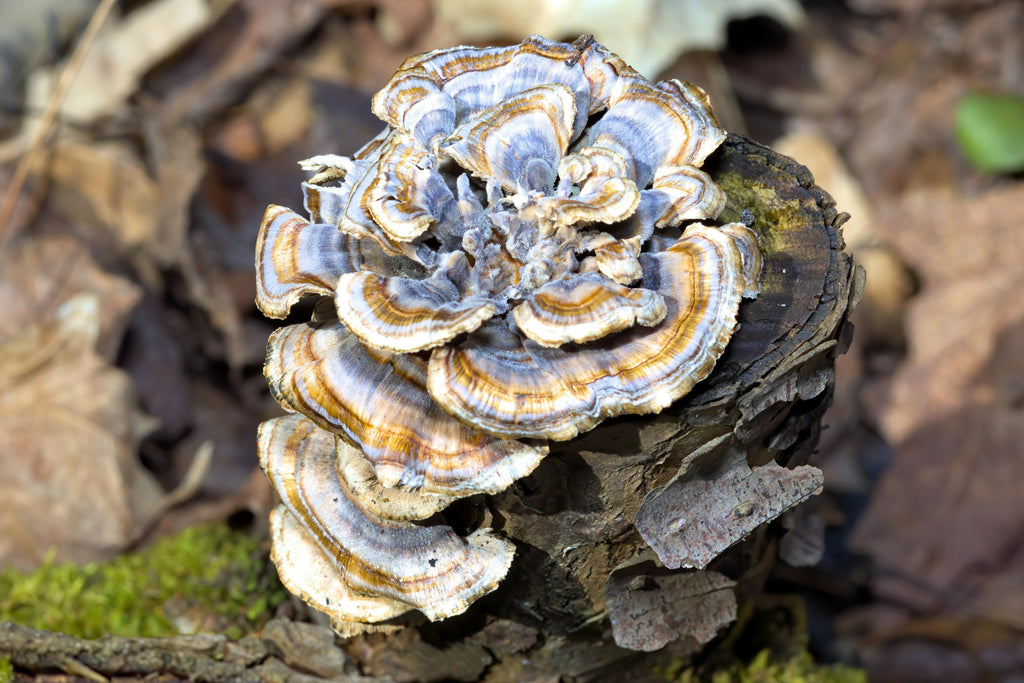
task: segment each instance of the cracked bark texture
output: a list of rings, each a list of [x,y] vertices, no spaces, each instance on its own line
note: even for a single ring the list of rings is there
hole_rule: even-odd
[[[335,643],[346,655],[347,668],[317,672],[306,667],[288,668],[279,640],[252,640],[266,649],[262,657],[217,661],[243,667],[236,680],[357,680],[356,674],[401,681],[462,680],[469,681],[648,680],[656,677],[653,669],[700,650],[735,617],[736,602],[756,598],[788,532],[780,522],[764,522],[821,489],[820,472],[805,465],[818,440],[821,418],[832,398],[835,356],[845,350],[853,330],[846,321],[860,293],[863,275],[843,249],[840,227],[846,218],[803,166],[743,137],[731,136],[703,167],[728,194],[721,222],[750,219],[762,242],[764,262],[760,296],[741,304],[738,329],[712,374],[690,394],[660,414],[611,419],[575,440],[556,444],[535,471],[501,494],[461,500],[443,513],[458,530],[490,525],[515,542],[518,550],[510,572],[497,591],[474,603],[466,614],[438,623],[419,622],[389,634],[367,634]],[[105,675],[169,674],[200,680],[226,680],[161,659],[150,671],[122,669],[68,650],[68,656]],[[19,670],[61,669],[61,663],[23,652],[12,659]],[[0,632],[0,653],[10,644],[9,632]]]

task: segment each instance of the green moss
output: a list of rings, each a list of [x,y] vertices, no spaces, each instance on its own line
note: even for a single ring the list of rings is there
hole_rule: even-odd
[[[14,679],[14,672],[12,662],[8,656],[2,656],[0,659],[0,683],[13,683]]]
[[[256,541],[219,523],[190,528],[161,540],[145,551],[124,554],[107,563],[81,566],[54,563],[51,555],[38,570],[27,574],[9,570],[0,573],[0,619],[38,628],[89,638],[107,634],[129,636],[166,636],[199,630],[214,630],[238,637],[265,622],[287,595]]]
[[[867,683],[866,673],[862,670],[838,664],[826,665],[816,663],[808,652],[803,652],[788,660],[782,662],[774,661],[769,650],[763,650],[755,656],[753,660],[745,664],[734,664],[729,669],[716,671],[710,675],[702,674],[693,668],[686,668],[682,664],[657,672],[667,680],[679,683]]]
[[[809,653],[804,652],[785,662],[773,662],[769,650],[763,650],[745,667],[737,667],[729,671],[716,673],[712,678],[712,683],[868,683],[865,671],[837,664],[827,665],[816,664]]]
[[[762,596],[761,605],[755,606],[750,600],[741,604],[735,622],[728,631],[697,665],[678,660],[654,672],[662,678],[678,683],[867,683],[866,673],[862,670],[838,664],[828,665],[817,663],[807,651],[808,642],[805,606],[802,599],[793,595]]]

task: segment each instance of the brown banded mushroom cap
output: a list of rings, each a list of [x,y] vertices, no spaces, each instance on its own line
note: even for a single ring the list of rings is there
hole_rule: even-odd
[[[556,347],[569,342],[582,343],[598,339],[636,324],[649,327],[656,325],[664,319],[667,311],[663,298],[655,292],[640,288],[630,288],[591,274],[584,274],[573,278],[553,281],[544,285],[513,311],[515,321],[519,329],[529,338],[544,347]]]
[[[590,115],[606,107],[613,88],[621,78],[637,76],[636,72],[598,43],[581,39],[573,44],[559,43],[534,35],[515,46],[491,48],[457,47],[433,51],[407,59],[388,83],[373,99],[373,111],[378,117],[397,128],[403,129],[412,109],[433,93],[424,86],[424,79],[429,81],[455,102],[455,125],[531,87],[546,84],[564,85],[572,90],[576,104],[573,137],[578,136]],[[416,98],[417,92],[426,96],[422,100]]]
[[[350,445],[339,437],[335,437],[335,468],[342,483],[359,506],[375,516],[384,519],[402,521],[426,519],[447,507],[454,499],[453,497],[427,493],[420,491],[409,491],[393,487],[385,487],[376,476],[372,467],[360,450]]]
[[[317,547],[353,594],[402,603],[436,621],[462,612],[476,598],[494,589],[507,572],[514,552],[513,545],[482,529],[462,538],[444,524],[429,525],[380,519],[361,507],[340,480],[334,468],[334,437],[298,416],[287,416],[262,423],[257,441],[261,465],[291,515],[308,531]],[[319,565],[313,565],[313,577],[298,579],[291,573],[291,580],[307,589],[323,586]],[[374,603],[372,615],[346,617],[360,621],[379,621],[378,609],[390,614],[390,605]],[[289,565],[288,571],[306,576],[305,568]],[[303,552],[313,556],[306,539],[301,540]]]
[[[313,534],[284,505],[280,505],[270,514],[271,557],[283,585],[302,600],[339,622],[358,622],[371,623],[385,621],[409,612],[411,607],[406,603],[386,597],[361,595],[350,588],[337,568],[335,560],[318,545]]]
[[[393,134],[383,145],[375,179],[368,185],[366,205],[370,215],[380,228],[395,242],[408,242],[423,234],[430,226],[447,217],[455,208],[455,199],[443,178],[434,168],[434,157],[411,135]]]
[[[487,298],[476,296],[461,298],[458,289],[443,277],[422,279],[382,276],[369,272],[348,273],[338,280],[335,298],[336,308],[343,322],[367,345],[399,353],[410,353],[431,348],[450,341],[461,334],[473,331],[498,312],[498,306]]]
[[[391,132],[363,158],[353,157],[345,169],[337,168],[337,173],[311,179],[303,184],[304,204],[312,222],[333,225],[344,233],[360,240],[367,239],[377,244],[385,254],[408,257],[415,260],[415,251],[407,241],[395,239],[374,220],[371,208],[375,198],[380,200],[383,192],[378,174],[382,158],[391,159],[395,154],[384,154],[394,149],[391,141],[397,133]],[[400,232],[409,228],[396,227],[394,232]]]
[[[633,181],[627,177],[626,164],[620,155],[611,150],[599,148],[587,148],[576,153],[563,157],[558,167],[559,190],[554,197],[545,197],[540,200],[541,214],[559,224],[614,223],[628,219],[636,209],[641,195]],[[580,186],[577,196],[572,196],[572,186]]]
[[[741,223],[732,223],[722,226],[721,230],[733,238],[741,254],[745,276],[743,298],[755,298],[760,292],[760,276],[762,269],[763,258],[760,243],[756,233],[749,227]]]
[[[594,258],[597,271],[615,283],[626,285],[636,282],[642,275],[642,267],[639,260],[640,241],[638,237],[625,240],[612,239],[594,248]]]
[[[389,269],[388,258],[372,241],[355,239],[330,225],[312,223],[285,207],[270,205],[266,211],[259,234],[256,252],[257,284],[257,304],[265,315],[275,318],[284,318],[293,305],[304,295],[332,295],[341,275],[366,269],[372,272]]]
[[[651,189],[642,193],[641,202],[650,202],[650,207],[644,210],[650,212],[654,227],[659,228],[679,224],[684,221],[717,216],[725,203],[725,194],[711,179],[707,174],[692,166],[684,166],[675,167],[669,166],[660,168],[654,177]]]
[[[525,347],[510,350],[478,336],[457,345],[437,348],[431,354],[427,384],[433,398],[458,419],[490,434],[566,440],[614,415],[658,412],[683,395],[709,373],[732,333],[741,296],[748,278],[740,251],[731,237],[718,228],[692,225],[673,246],[662,252],[641,255],[645,273],[642,286],[662,296],[668,311],[663,321],[653,329],[631,328],[605,343],[600,341],[569,351]]]
[[[496,179],[508,192],[549,191],[554,183],[559,162],[570,142],[575,114],[574,94],[564,85],[548,84],[533,87],[502,101],[465,122],[441,143],[440,150],[479,177]]]
[[[286,406],[305,415],[325,429],[343,437],[361,450],[383,485],[457,497],[483,492],[498,492],[534,469],[546,450],[484,434],[452,418],[419,386],[368,352],[340,321],[289,326],[272,334],[265,371],[273,393]]]

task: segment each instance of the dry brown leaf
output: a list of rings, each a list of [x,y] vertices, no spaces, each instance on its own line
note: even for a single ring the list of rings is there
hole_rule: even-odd
[[[6,474],[0,482],[0,564],[30,569],[53,547],[59,560],[88,561],[111,556],[131,540],[133,525],[157,503],[158,489],[135,460],[135,446],[152,425],[137,409],[130,379],[97,354],[96,347],[104,328],[120,329],[139,292],[133,285],[100,272],[81,247],[60,239],[38,245],[28,242],[8,246],[0,278],[0,290],[8,301],[38,300],[38,306],[23,313],[21,324],[0,337],[0,468]]]
[[[0,563],[27,568],[39,562],[50,547],[57,547],[57,559],[88,561],[110,556],[129,542],[134,521],[131,485],[142,476],[134,459],[135,443],[148,426],[134,407],[132,387],[126,375],[108,365],[92,350],[94,335],[89,318],[96,318],[101,302],[93,295],[81,294],[60,306],[52,323],[27,329],[24,336],[0,344],[0,458],[5,476],[0,483],[0,516],[4,528],[0,536]]]
[[[874,587],[881,598],[925,612],[973,612],[978,589],[997,577],[1013,577],[1014,591],[1004,594],[1002,599],[1024,600],[1024,557],[1008,562],[1024,539],[1024,499],[1019,492],[1024,476],[1024,422],[1017,411],[993,405],[971,404],[952,414],[940,414],[898,446],[894,462],[886,472],[868,510],[856,528],[850,546],[869,555],[880,569]],[[991,594],[984,600],[992,606]]]
[[[226,10],[192,45],[187,55],[147,75],[146,84],[162,101],[169,119],[197,121],[227,109],[239,98],[256,77],[280,59],[283,51],[292,46],[321,21],[325,11],[324,3],[319,0],[239,0],[226,4]]]
[[[122,253],[140,249],[155,241],[159,235],[160,217],[157,211],[161,189],[146,171],[137,155],[126,146],[116,143],[80,142],[68,140],[59,144],[54,151],[49,169],[50,177],[58,186],[56,200],[61,211],[70,216],[91,216],[108,231],[114,244]]]
[[[136,90],[143,75],[155,65],[174,53],[203,30],[215,17],[210,4],[202,0],[153,0],[115,21],[108,22],[86,54],[84,62],[61,107],[61,117],[81,123],[88,123],[122,108]],[[44,105],[64,65],[59,65],[34,73],[30,85],[30,109]]]
[[[897,625],[872,624],[867,631],[877,647],[872,660],[877,667],[907,665],[907,676],[927,669],[924,661],[907,662],[899,643],[912,643],[929,662],[942,661],[963,651],[976,652],[978,659],[999,658],[1008,633],[1017,633],[1015,648],[1020,651],[1020,609],[1024,604],[1024,499],[1019,492],[1024,473],[1024,300],[1020,297],[1024,276],[1019,263],[1024,244],[1019,218],[1024,186],[1020,181],[970,198],[931,191],[914,192],[881,213],[883,219],[901,227],[893,236],[896,246],[921,276],[923,290],[910,306],[908,358],[895,374],[869,395],[864,404],[896,452],[850,542],[852,548],[869,556],[877,567],[873,590],[898,616]],[[927,620],[948,623],[952,627],[939,643],[928,635]],[[978,641],[977,623],[1003,629],[993,642]]]
[[[462,40],[482,40],[500,37],[519,39],[531,33],[538,33],[552,39],[561,39],[590,33],[625,59],[629,64],[648,77],[654,77],[681,53],[690,50],[720,50],[726,45],[726,26],[729,20],[758,14],[770,16],[792,29],[803,24],[804,15],[798,3],[787,0],[722,0],[712,3],[689,0],[642,0],[630,3],[627,10],[621,3],[604,0],[507,0],[501,3],[484,3],[462,0],[434,0],[439,21],[453,25],[455,34]]]
[[[909,356],[892,381],[880,387],[866,402],[869,413],[890,443],[896,445],[939,415],[953,413],[984,390],[972,383],[992,354],[999,331],[1024,316],[1024,272],[1019,263],[1024,250],[1024,235],[1020,223],[1020,207],[1024,205],[1024,184],[1016,183],[997,188],[975,197],[960,197],[947,192],[922,190],[886,205],[879,215],[880,225],[892,226],[889,236],[898,253],[919,275],[922,292],[912,301],[908,312]]]
[[[188,127],[174,126],[154,110],[143,124],[147,156],[145,160],[127,145],[115,142],[64,140],[56,146],[48,172],[53,183],[51,197],[57,210],[72,219],[80,234],[113,258],[134,263],[144,277],[158,267],[167,267],[177,264],[185,247],[190,202],[204,170],[198,137]]]
[[[241,162],[253,162],[261,158],[275,155],[307,134],[313,118],[312,84],[306,78],[291,78],[286,80],[276,79],[263,85],[242,105],[232,110],[232,117],[215,131],[211,143],[230,157]]]
[[[1024,244],[1018,216],[1024,197],[1024,184],[1017,183],[971,198],[928,192],[912,194],[883,214],[902,229],[893,235],[897,247],[922,277],[922,292],[910,307],[908,358],[891,380],[883,384],[865,404],[897,453],[854,540],[883,566],[923,587],[928,604],[953,590],[967,568],[1003,555],[1003,543],[1014,542],[1024,516],[1018,482],[1024,480],[1024,424],[1019,415],[1021,378],[1024,374],[1021,321],[1024,317],[1024,276],[1019,263]]]
[[[150,208],[158,218],[157,232],[145,245],[146,254],[152,262],[162,267],[174,266],[182,259],[187,248],[191,204],[200,182],[208,170],[203,155],[202,142],[197,131],[170,118],[157,101],[147,100],[143,109],[142,133],[145,143],[145,166],[152,170],[152,177],[159,189],[158,202]]]
[[[608,578],[605,587],[607,607],[615,641],[618,646],[634,650],[655,651],[675,640],[688,637],[703,645],[713,639],[719,630],[735,620],[737,605],[733,589],[735,582],[719,573],[711,571],[672,572],[651,567],[648,572],[617,571]]]
[[[969,89],[987,89],[1018,93],[1024,85],[1020,36],[1024,23],[1024,5],[1018,2],[990,2],[984,11],[942,11],[945,0],[880,0],[886,3],[903,5],[908,14],[875,23],[853,35],[859,50],[831,63],[818,74],[825,87],[845,89],[841,106],[822,116],[823,124],[832,128],[848,152],[848,160],[872,195],[932,184],[948,184],[957,176],[957,161],[961,175],[969,170],[956,150],[953,138],[953,112],[958,98]]]
[[[0,342],[12,340],[24,334],[25,330],[52,315],[59,304],[81,293],[93,294],[103,302],[98,312],[96,346],[104,357],[113,359],[132,310],[139,300],[141,292],[136,285],[101,270],[81,245],[68,237],[49,237],[44,239],[26,240],[6,246],[0,254],[0,299],[4,307],[4,315],[0,317]]]

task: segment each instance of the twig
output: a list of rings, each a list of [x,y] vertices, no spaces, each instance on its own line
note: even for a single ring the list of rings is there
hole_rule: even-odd
[[[133,549],[138,547],[158,525],[167,512],[194,497],[199,491],[212,463],[214,451],[214,443],[210,440],[206,440],[199,445],[190,463],[183,479],[168,495],[161,500],[155,511],[150,514],[137,530],[132,532],[132,540],[129,544],[127,549]]]
[[[113,678],[141,681],[161,677],[217,683],[265,683],[287,681],[346,683],[371,683],[380,679],[356,674],[346,675],[324,673],[323,677],[305,670],[295,670],[284,661],[297,661],[307,656],[312,642],[322,651],[326,648],[337,649],[336,653],[324,653],[325,658],[332,654],[335,659],[345,659],[343,652],[336,644],[325,645],[322,638],[313,638],[304,630],[292,641],[265,639],[249,636],[237,641],[220,634],[203,633],[162,638],[104,636],[96,639],[83,639],[0,621],[0,654],[8,655],[17,672],[31,674],[59,669],[97,683]]]
[[[71,675],[80,677],[98,683],[109,683],[109,679],[94,671],[80,662],[65,654],[58,654],[54,661],[62,670]]]
[[[24,154],[17,165],[14,175],[4,197],[3,205],[0,211],[0,248],[9,236],[7,231],[24,184],[35,163],[52,128],[67,92],[73,82],[90,47],[104,22],[115,4],[116,0],[101,0],[66,65],[51,95],[41,120]]]

